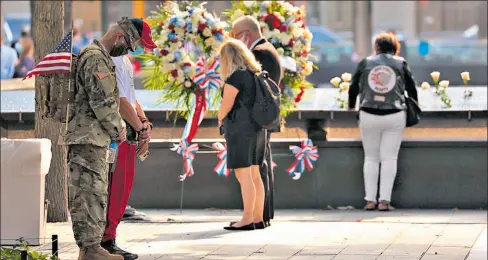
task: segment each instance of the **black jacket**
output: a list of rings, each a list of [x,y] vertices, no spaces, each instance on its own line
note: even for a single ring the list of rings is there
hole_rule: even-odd
[[[352,79],[351,84],[349,91],[349,100],[348,104],[350,109],[354,108],[356,104],[356,99],[360,92],[361,88],[368,85],[367,79],[369,78],[364,73],[368,73],[368,69],[373,65],[381,63],[379,58],[386,58],[388,61],[388,66],[393,66],[400,74],[404,84],[405,90],[408,94],[411,97],[418,102],[418,98],[415,81],[413,77],[409,67],[407,63],[403,58],[390,55],[381,55],[374,57],[369,57],[364,59],[359,63],[355,72]],[[371,112],[375,114],[384,114],[378,111],[374,111],[374,109],[370,109],[366,112]]]
[[[281,68],[279,55],[277,51],[274,46],[265,39],[261,39],[252,50],[253,53],[256,59],[262,66],[262,70],[267,71],[273,81],[275,81],[278,86],[282,77],[282,68]]]

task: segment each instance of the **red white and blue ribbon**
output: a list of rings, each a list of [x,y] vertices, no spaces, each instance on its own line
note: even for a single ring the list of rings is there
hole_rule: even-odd
[[[198,144],[193,144],[189,145],[189,144],[186,140],[182,140],[179,145],[174,144],[172,149],[170,150],[175,151],[183,157],[184,161],[184,171],[183,175],[180,175],[179,178],[180,181],[184,181],[187,177],[191,177],[194,173],[194,172],[192,164],[195,157],[195,155],[199,149]]]
[[[305,169],[311,171],[313,168],[313,163],[319,158],[317,146],[313,146],[312,140],[308,139],[301,142],[301,147],[295,146],[290,146],[290,149],[293,153],[296,159],[294,163],[286,170],[290,175],[295,174],[293,178],[294,180],[298,180],[301,176]]]
[[[208,96],[208,91],[212,88],[218,89],[222,85],[222,81],[219,72],[218,74],[218,69],[220,66],[219,62],[216,58],[211,62],[209,66],[207,66],[207,61],[205,57],[199,57],[196,62],[196,75],[192,79],[195,84],[198,85],[201,90],[205,91]]]
[[[218,151],[217,157],[219,158],[219,162],[218,163],[214,169],[218,176],[229,176],[232,170],[227,168],[227,150],[226,146],[221,143],[217,142],[212,144],[213,148]]]

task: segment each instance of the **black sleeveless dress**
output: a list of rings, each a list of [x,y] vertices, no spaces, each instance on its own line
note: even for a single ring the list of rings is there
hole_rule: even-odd
[[[257,148],[257,137],[261,129],[257,124],[253,122],[250,112],[254,103],[255,97],[255,89],[254,76],[252,72],[248,70],[237,70],[226,80],[226,84],[232,85],[239,90],[234,103],[233,107],[224,121],[225,134],[224,135],[227,146],[227,165],[228,169],[235,169],[249,167],[253,165],[258,165],[263,160],[258,158]]]

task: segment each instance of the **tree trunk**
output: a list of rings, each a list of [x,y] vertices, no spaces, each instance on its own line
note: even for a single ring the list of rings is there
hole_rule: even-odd
[[[51,84],[64,84],[67,88],[68,76],[64,75],[37,76],[35,82],[35,99],[36,103],[35,112],[35,132],[36,138],[47,138],[51,140],[52,144],[52,158],[49,172],[46,176],[45,197],[49,200],[48,215],[47,222],[64,222],[68,220],[68,205],[67,174],[66,147],[57,145],[59,139],[64,129],[64,124],[58,123],[48,118],[42,118],[39,102],[41,89],[46,88]],[[36,36],[35,53],[36,63],[49,53],[64,37],[64,5],[63,1],[33,1],[35,6],[32,17],[33,31]]]
[[[72,22],[73,18],[72,17],[72,0],[64,0],[64,31],[66,35],[69,31],[71,31],[73,25]]]

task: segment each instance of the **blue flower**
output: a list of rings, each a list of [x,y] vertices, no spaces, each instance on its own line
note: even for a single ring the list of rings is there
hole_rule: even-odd
[[[224,39],[222,34],[221,33],[217,33],[215,36],[218,41],[223,41],[223,39]]]
[[[276,44],[280,42],[279,41],[277,38],[271,38],[271,40],[270,40],[272,44]]]
[[[176,61],[179,61],[180,60],[182,56],[182,52],[180,50],[176,50],[176,52],[175,50],[173,54],[174,56]]]
[[[171,23],[169,24],[173,24],[177,23],[178,19],[177,17],[172,17],[174,18],[171,18],[169,22]]]
[[[168,39],[172,41],[172,39],[173,41],[176,37],[175,33],[172,32],[168,34]]]
[[[191,16],[194,11],[194,8],[190,8],[188,11],[188,12]]]
[[[188,22],[187,25],[187,30],[188,32],[192,32],[192,28],[193,24],[190,22]]]

